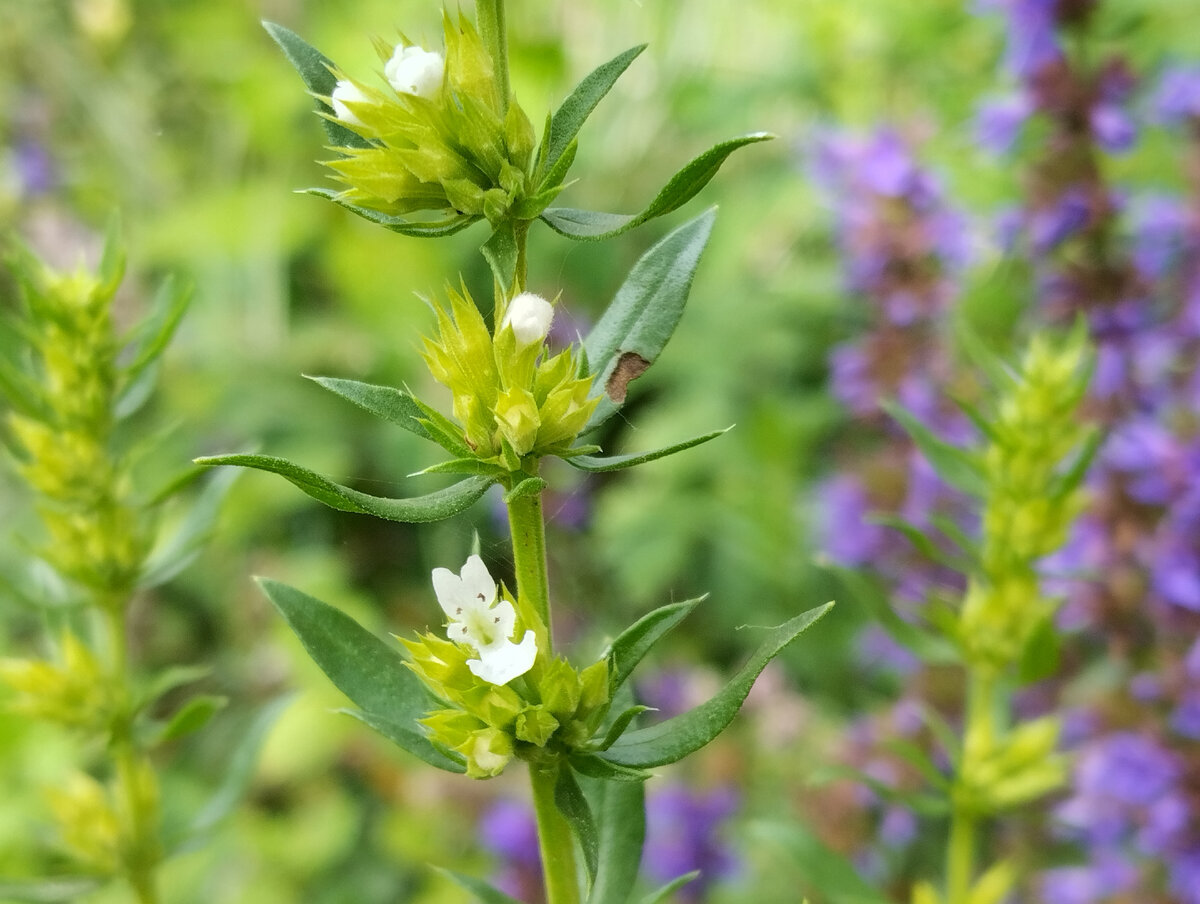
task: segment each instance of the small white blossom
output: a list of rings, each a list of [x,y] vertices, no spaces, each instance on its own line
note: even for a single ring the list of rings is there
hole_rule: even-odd
[[[390,60],[385,65],[384,74],[391,87],[398,92],[430,99],[434,98],[440,90],[444,75],[444,60],[440,53],[425,50],[418,46],[407,46],[397,45]]]
[[[466,661],[468,668],[478,677],[492,684],[502,685],[525,673],[533,666],[537,653],[535,632],[527,630],[519,644],[511,641],[517,615],[511,603],[506,600],[497,601],[497,587],[479,556],[471,555],[458,575],[445,568],[433,569],[432,579],[439,604],[451,621],[446,630],[450,640],[474,646],[480,658]]]
[[[509,302],[501,326],[511,326],[519,345],[526,346],[544,341],[549,331],[553,318],[553,308],[551,303],[536,294],[526,292],[518,295]]]
[[[346,102],[363,103],[369,100],[364,94],[351,80],[339,80],[336,85],[331,95],[331,101],[335,114],[339,120],[353,125],[362,126],[365,124],[349,109]]]

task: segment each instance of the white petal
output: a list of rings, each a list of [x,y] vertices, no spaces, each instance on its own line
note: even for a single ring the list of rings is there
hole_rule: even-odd
[[[331,100],[334,111],[338,119],[351,124],[362,126],[362,122],[347,106],[346,101],[355,102],[366,102],[368,99],[354,83],[348,80],[339,80],[331,94]]]
[[[448,617],[455,619],[460,615],[465,601],[462,589],[462,580],[447,568],[435,568],[432,573],[432,581],[439,604]]]
[[[496,599],[496,586],[481,558],[473,555],[466,561],[459,576],[444,568],[435,568],[432,573],[432,581],[439,604],[448,617],[454,620],[462,620],[467,613],[487,608]]]
[[[391,86],[398,92],[432,99],[441,88],[444,75],[444,60],[439,53],[426,51],[418,46],[403,47],[398,45],[395,49],[392,57],[385,65],[385,76]]]
[[[463,593],[484,606],[489,606],[496,599],[497,587],[481,558],[475,554],[468,558],[461,571]]]
[[[466,664],[472,673],[483,680],[496,685],[504,685],[530,670],[537,656],[536,639],[533,630],[528,630],[519,644],[508,642],[498,649],[480,651],[480,660],[467,660]]]

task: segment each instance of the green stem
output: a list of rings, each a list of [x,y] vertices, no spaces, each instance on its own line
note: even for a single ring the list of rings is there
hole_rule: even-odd
[[[946,864],[946,904],[965,904],[974,881],[978,843],[979,813],[968,788],[961,787],[953,801]],[[963,752],[959,770],[960,777],[977,772],[976,764],[989,757],[995,743],[994,707],[995,679],[990,670],[976,666],[968,666],[967,692]]]
[[[552,656],[551,625],[544,523],[541,496],[537,494],[518,498],[508,504],[508,514],[513,546],[514,564],[518,595],[522,601],[532,605],[546,627],[547,656]]]
[[[112,729],[111,748],[115,771],[116,791],[127,809],[127,820],[123,859],[127,878],[139,904],[158,904],[156,872],[160,857],[156,830],[157,806],[146,799],[142,792],[142,776],[147,772],[147,764],[133,737],[129,711],[130,685],[124,607],[106,606],[105,610],[109,635],[111,679],[120,704]]]
[[[495,79],[500,101],[502,115],[507,113],[510,90],[507,37],[504,0],[477,0],[476,6],[480,36],[493,61]]]
[[[548,768],[530,763],[530,772],[533,800],[538,827],[539,848],[542,860],[547,904],[579,904],[580,899],[574,843],[571,828],[555,803],[554,792],[557,776],[557,767]]]

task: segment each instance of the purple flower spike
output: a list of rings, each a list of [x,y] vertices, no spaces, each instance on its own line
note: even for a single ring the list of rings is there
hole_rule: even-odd
[[[738,794],[731,788],[721,788],[706,792],[696,791],[680,785],[668,785],[649,795],[647,802],[647,837],[643,858],[643,867],[649,876],[660,882],[666,882],[692,871],[701,870],[700,876],[679,890],[678,899],[692,904],[701,901],[711,882],[735,874],[739,864],[734,854],[719,838],[721,827],[738,808]]]
[[[1177,125],[1191,119],[1200,118],[1200,66],[1173,68],[1164,73],[1158,88],[1153,97],[1151,105],[1157,119],[1164,124]]]
[[[536,818],[530,806],[517,800],[501,799],[482,815],[478,828],[480,839],[483,845],[501,860],[501,868],[493,878],[494,884],[510,896],[527,901],[541,901],[544,896],[540,853],[538,844]]]

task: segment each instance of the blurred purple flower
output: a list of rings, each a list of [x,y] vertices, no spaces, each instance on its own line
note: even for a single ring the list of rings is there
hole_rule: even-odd
[[[1157,119],[1164,124],[1173,125],[1180,124],[1189,119],[1200,118],[1200,66],[1193,65],[1172,68],[1163,73],[1158,87],[1151,100],[1151,107]]]
[[[1177,198],[1160,195],[1153,195],[1143,199],[1134,212],[1135,234],[1133,249],[1133,258],[1140,271],[1152,280],[1161,279],[1168,271],[1172,263],[1179,254],[1188,217],[1185,205]]]
[[[1171,859],[1169,866],[1170,889],[1178,897],[1180,904],[1200,904],[1200,846],[1195,846]]]
[[[996,154],[1003,154],[1011,149],[1025,123],[1034,111],[1033,104],[1026,94],[1016,94],[1008,97],[992,100],[982,104],[976,115],[975,128],[975,140],[985,149]]]
[[[1032,213],[1029,220],[1030,238],[1035,252],[1040,255],[1046,254],[1087,225],[1091,217],[1091,212],[1089,200],[1082,190],[1073,188],[1068,190],[1055,199],[1051,204]]]
[[[980,10],[1002,9],[1007,16],[1008,26],[1005,65],[1016,77],[1023,79],[1033,77],[1044,67],[1061,59],[1062,53],[1056,30],[1056,10],[1057,0],[998,0],[994,2],[977,4]]]
[[[500,871],[492,878],[496,887],[513,897],[528,902],[543,901],[544,895],[540,853],[538,844],[536,818],[530,806],[523,802],[511,799],[499,799],[481,817],[478,828],[480,839],[483,845],[500,859],[502,864]]]
[[[850,567],[863,565],[874,560],[887,545],[889,532],[887,528],[869,521],[870,513],[876,509],[859,479],[854,475],[842,473],[833,476],[819,486],[817,504],[821,513],[822,549],[838,564]]]
[[[53,159],[44,145],[30,138],[22,138],[17,141],[11,150],[12,165],[23,193],[29,197],[48,193],[54,189],[58,181],[57,169]]]
[[[739,807],[739,795],[731,788],[718,788],[705,793],[676,784],[666,786],[650,793],[647,800],[647,834],[643,857],[643,868],[650,877],[660,882],[667,882],[696,869],[702,874],[677,892],[678,899],[692,904],[702,900],[708,888],[714,881],[734,875],[740,863],[733,852],[720,838],[721,829]]]
[[[1195,484],[1197,477],[1194,469],[1189,476],[1192,482],[1188,492],[1174,502],[1159,525],[1155,535],[1152,569],[1152,581],[1155,591],[1168,603],[1193,611],[1200,612],[1200,487]]]
[[[1117,852],[1106,852],[1093,863],[1085,866],[1062,867],[1045,871],[1040,882],[1042,898],[1047,904],[1095,904],[1132,888],[1137,879],[1137,869]]]

